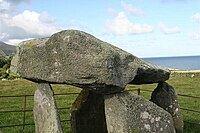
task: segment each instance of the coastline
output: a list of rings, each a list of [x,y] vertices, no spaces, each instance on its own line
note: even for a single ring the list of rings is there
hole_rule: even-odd
[[[175,69],[167,68],[169,69],[171,73],[200,73],[200,70],[187,70]]]
[[[173,69],[171,70],[176,70],[178,69],[184,72],[190,72],[188,73],[195,72],[200,72],[196,70],[200,70],[200,65],[199,61],[200,59],[200,55],[197,56],[187,56],[171,57],[165,57],[149,58],[143,58],[144,60],[153,64],[156,64],[164,67],[171,68]]]
[[[171,73],[170,75],[173,77],[174,76],[189,77],[193,78],[194,77],[200,77],[200,70],[188,70],[174,69],[170,69],[169,67],[169,69]]]

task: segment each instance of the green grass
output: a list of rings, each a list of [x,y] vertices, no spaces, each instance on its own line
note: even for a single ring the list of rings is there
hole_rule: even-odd
[[[25,80],[8,80],[6,81],[0,81],[0,96],[11,95],[33,95],[36,87],[36,84],[32,82]],[[176,89],[177,93],[196,96],[200,96],[200,77],[192,77],[180,76],[171,77],[168,83],[170,84]],[[196,123],[200,123],[200,114],[186,111],[182,111],[184,118],[185,123],[184,129],[185,133],[200,133],[200,125],[191,124],[187,122]],[[7,110],[23,110],[24,104],[24,97],[18,97],[16,98],[0,98],[0,111]],[[14,113],[0,113],[0,126],[4,125],[21,124],[23,123],[23,112],[16,112]],[[200,111],[200,99],[185,98],[180,96],[179,99],[180,105],[181,107]],[[58,108],[65,108],[70,107],[73,102],[78,95],[64,95],[62,96],[55,96],[56,102]],[[72,86],[64,85],[52,85],[55,94],[62,93],[76,92],[80,92],[80,89]],[[133,89],[140,88],[144,89],[153,90],[156,88],[156,84],[151,84],[149,85],[128,85],[126,89]],[[4,133],[22,133],[22,127],[11,127],[7,128],[1,128],[0,130]],[[70,119],[69,113],[69,109],[63,109],[58,111],[62,120]],[[27,96],[27,110],[33,110],[33,96]],[[65,133],[70,133],[70,122],[66,121],[61,123]],[[33,112],[26,112],[26,123],[34,123],[33,118]],[[34,133],[34,125],[29,125],[24,127],[24,133]],[[150,100],[151,93],[143,91],[141,91],[141,95]],[[133,92],[136,93],[138,92]]]
[[[25,80],[16,80],[10,81],[12,80],[8,80],[6,81],[0,81],[0,96],[5,96],[10,95],[8,96],[21,95],[33,95],[36,87],[36,84],[32,82]],[[0,98],[0,111],[7,110],[23,110],[24,104],[24,97],[20,97],[14,98],[10,97],[12,98]],[[18,112],[16,113],[0,113],[0,125],[5,125],[22,124],[23,122],[23,112]],[[56,102],[58,108],[65,108],[70,107],[72,103],[78,95],[64,95],[62,96],[55,96]],[[80,89],[72,86],[64,85],[52,85],[55,94],[60,94],[72,92],[80,92]],[[22,127],[11,127],[9,128],[4,128],[0,129],[3,133],[19,133],[23,132]],[[70,119],[69,114],[70,113],[69,109],[62,109],[64,110],[59,110],[59,115],[60,113],[61,120],[65,120]],[[27,96],[27,105],[26,103],[27,110],[31,110],[33,109],[33,96]],[[33,116],[33,112],[31,111],[30,112],[26,112],[26,123],[34,123]],[[61,123],[63,124],[62,125],[64,132],[69,133],[70,133],[70,123],[65,121]],[[32,125],[28,125],[30,126],[25,126],[24,133],[34,133],[34,126]]]

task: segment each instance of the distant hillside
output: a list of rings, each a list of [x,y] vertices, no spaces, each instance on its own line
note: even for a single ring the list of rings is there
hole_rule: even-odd
[[[16,51],[16,46],[10,45],[0,41],[0,56],[6,56],[4,55],[9,56],[15,55]],[[4,54],[3,55],[3,53],[4,53]]]
[[[6,58],[6,54],[0,49],[0,58]]]

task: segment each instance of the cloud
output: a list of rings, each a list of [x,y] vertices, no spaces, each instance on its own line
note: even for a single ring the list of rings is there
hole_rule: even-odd
[[[111,8],[109,8],[108,7],[107,12],[113,15],[115,15],[117,12],[116,13],[115,9]]]
[[[32,11],[25,10],[24,12],[13,17],[8,21],[8,25],[10,25],[12,27],[17,27],[22,29],[28,33],[34,35],[34,34],[42,36],[48,35],[52,34],[52,33],[57,31],[57,27],[54,26],[54,20],[50,18],[49,18],[47,14],[40,14],[36,12]]]
[[[192,14],[191,19],[194,21],[200,23],[200,13],[197,13],[193,15]]]
[[[124,12],[120,12],[114,19],[110,20],[106,23],[106,32],[108,33],[112,33],[118,35],[133,34],[137,34],[148,33],[153,32],[153,27],[147,24],[140,24],[132,23],[127,17]]]
[[[11,4],[3,0],[0,0],[0,14],[10,13],[10,12],[15,10],[16,8],[11,7]]]
[[[177,27],[170,28],[165,25],[166,24],[160,23],[159,22],[158,26],[161,31],[166,34],[171,34],[180,33],[180,29]]]
[[[31,1],[29,0],[1,0],[4,1],[8,1],[6,2],[14,4],[25,3],[29,3]]]
[[[12,39],[5,42],[6,43],[12,45],[16,45],[23,41],[25,41],[33,39],[34,38],[28,38],[24,39]]]
[[[22,3],[26,3],[26,4],[30,3],[30,0],[0,0],[0,14],[9,14],[18,12],[18,10],[17,6]]]
[[[23,40],[29,38],[36,38],[41,37],[48,36],[64,28],[62,27],[64,26],[59,26],[53,18],[49,17],[47,13],[46,12],[40,13],[33,11],[26,10],[22,12],[18,9],[19,4],[25,3],[27,4],[31,1],[29,0],[0,0],[0,39],[1,41],[17,43],[19,40]]]
[[[8,41],[10,39],[19,39],[32,38],[39,37],[48,36],[62,29],[58,26],[56,24],[54,19],[50,18],[49,17],[47,13],[43,13],[41,14],[33,11],[25,10],[25,11],[21,13],[14,16],[4,15],[6,16],[0,16],[0,27],[2,27],[0,30],[0,34],[1,38],[0,39],[4,41]]]
[[[190,38],[194,40],[200,40],[200,33],[192,32],[193,33],[189,33]]]
[[[193,1],[191,0],[162,0],[160,1],[164,3],[171,2],[182,2]]]
[[[133,5],[125,3],[126,2],[121,2],[121,5],[125,12],[129,14],[132,14],[138,16],[143,16],[144,14],[143,10],[139,8],[133,7]]]

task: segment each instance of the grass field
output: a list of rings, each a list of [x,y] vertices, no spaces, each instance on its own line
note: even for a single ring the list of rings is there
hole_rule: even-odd
[[[200,96],[200,76],[184,76],[179,75],[171,77],[168,83],[172,85],[176,89],[177,93],[196,96]],[[7,80],[5,81],[0,81],[0,96],[11,95],[21,95],[34,94],[35,88],[36,88],[36,84],[32,82],[25,80]],[[186,111],[182,111],[184,118],[185,123],[184,129],[185,133],[200,133],[200,118],[200,113],[195,113]],[[24,97],[18,97],[16,98],[0,98],[0,111],[9,110],[23,110],[24,102]],[[16,112],[14,113],[0,113],[0,126],[4,125],[21,124],[23,123],[23,112]],[[180,95],[179,99],[181,107],[200,111],[200,99],[195,98],[197,99],[182,97]],[[78,95],[65,95],[63,96],[55,96],[56,101],[58,108],[70,107],[72,103]],[[0,130],[4,133],[34,133],[34,125],[27,125],[23,131],[21,127],[17,127],[1,128]],[[76,92],[80,92],[80,89],[72,86],[64,85],[52,85],[55,94],[61,93]],[[137,86],[133,85],[128,85],[126,89],[133,89],[140,88],[145,89],[152,90],[157,87],[155,83],[150,85],[141,85]],[[69,115],[69,109],[58,110],[60,115],[62,121],[70,118]],[[27,110],[33,110],[33,96],[27,96]],[[70,133],[70,123],[67,121],[63,121],[62,126],[65,133]],[[33,118],[33,114],[31,111],[26,113],[26,123],[34,123]],[[147,92],[141,91],[141,95],[150,100],[151,93]],[[199,123],[199,124],[192,124],[190,123]]]

